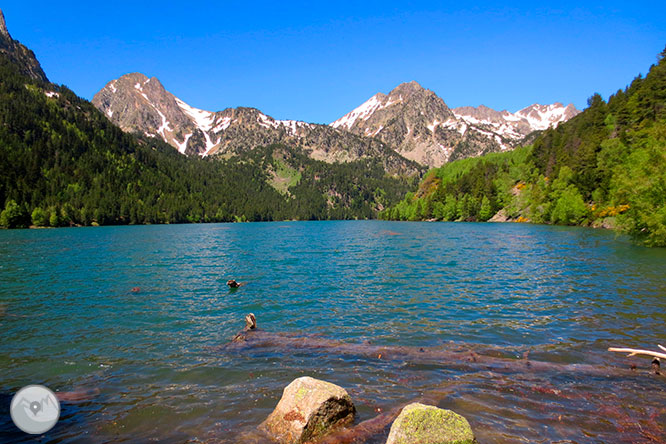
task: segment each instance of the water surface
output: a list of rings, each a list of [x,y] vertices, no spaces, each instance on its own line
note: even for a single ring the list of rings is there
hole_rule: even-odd
[[[642,248],[608,231],[518,224],[424,223],[350,221],[114,227],[0,231],[0,390],[3,404],[0,437],[13,440],[27,438],[15,430],[6,413],[10,398],[23,385],[41,383],[57,391],[84,392],[83,399],[64,403],[61,421],[40,442],[144,441],[154,437],[166,442],[243,442],[275,406],[285,385],[298,376],[309,375],[336,383],[349,390],[363,420],[436,389],[445,394],[436,403],[466,416],[482,442],[640,442],[663,437],[666,420],[666,379],[648,374],[649,358],[627,358],[604,351],[611,344],[655,349],[657,343],[666,344],[666,250]],[[528,350],[530,359],[562,364],[585,363],[607,370],[607,376],[568,372],[490,372],[480,366],[462,370],[441,364],[312,350],[266,349],[231,353],[220,349],[243,325],[243,316],[252,311],[264,330],[312,334],[353,343],[468,350],[519,360]],[[224,283],[231,278],[248,284],[231,293]],[[633,373],[618,373],[633,363],[640,367]],[[386,434],[371,441],[384,442]]]

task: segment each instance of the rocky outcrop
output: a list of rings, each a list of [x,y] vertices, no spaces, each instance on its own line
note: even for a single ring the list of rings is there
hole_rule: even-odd
[[[359,107],[332,123],[332,127],[345,129],[356,134],[378,138],[406,157],[431,167],[437,167],[451,160],[511,149],[520,144],[526,136],[536,130],[542,130],[567,119],[579,112],[571,105],[565,107],[558,103],[551,105],[533,105],[513,114],[506,111],[499,112],[482,105],[478,108],[466,107],[450,109],[443,100],[433,92],[424,88],[415,81],[399,85],[387,95],[378,93]]]
[[[487,221],[489,222],[507,222],[509,219],[504,208],[502,208],[494,215]]]
[[[278,442],[286,444],[302,443],[322,436],[340,427],[353,423],[356,411],[350,397],[344,389],[334,384],[309,377],[302,377],[295,380],[284,389],[283,395],[275,409],[260,427]]]
[[[463,417],[452,411],[418,403],[413,403],[404,407],[400,414],[392,424],[386,444],[475,444],[476,440],[468,421]]]
[[[33,52],[22,44],[12,38],[8,31],[2,11],[0,9],[0,54],[4,55],[14,64],[18,67],[21,73],[41,82],[48,83],[48,80]]]

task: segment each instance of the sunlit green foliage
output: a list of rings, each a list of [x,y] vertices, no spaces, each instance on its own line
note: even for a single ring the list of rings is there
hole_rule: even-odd
[[[0,206],[0,226],[6,227],[91,225],[281,220],[288,219],[342,219],[375,217],[378,211],[398,202],[415,183],[413,179],[388,177],[379,161],[368,159],[333,165],[313,160],[296,148],[280,147],[252,147],[243,154],[226,159],[186,157],[159,140],[125,134],[90,104],[65,87],[38,83],[22,75],[12,63],[0,54]]]
[[[49,216],[41,207],[36,207],[33,211],[31,217],[33,225],[38,226],[48,226],[49,222]]]
[[[666,246],[666,65],[666,49],[644,79],[640,75],[626,88],[611,96],[607,104],[598,93],[591,97],[584,112],[556,128],[547,130],[536,139],[533,145],[508,152],[453,162],[429,173],[427,177],[438,177],[439,181],[434,188],[431,181],[424,180],[415,194],[409,195],[400,203],[381,214],[383,218],[406,220],[423,219],[416,210],[425,205],[433,208],[432,217],[439,220],[484,220],[501,209],[510,220],[573,225],[611,226],[629,233],[642,243],[653,246]]]
[[[27,226],[29,219],[26,212],[24,208],[17,204],[17,202],[13,200],[7,200],[5,207],[0,214],[0,226],[3,226],[12,228],[23,227]]]

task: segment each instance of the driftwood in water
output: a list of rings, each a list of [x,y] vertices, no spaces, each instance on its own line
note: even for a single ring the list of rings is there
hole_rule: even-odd
[[[637,355],[645,355],[650,356],[656,358],[661,358],[666,359],[666,353],[656,352],[648,350],[637,349],[627,348],[618,348],[612,347],[608,349],[608,351],[625,353],[629,353],[628,356],[629,357]],[[658,345],[659,348],[666,351],[666,347]]]
[[[366,343],[349,343],[317,336],[292,333],[275,333],[258,329],[255,316],[251,314],[246,317],[246,329],[235,335],[231,342],[221,348],[226,351],[241,351],[249,349],[283,349],[292,351],[307,351],[332,353],[343,355],[365,356],[371,358],[385,360],[398,360],[423,364],[440,364],[452,369],[469,370],[477,369],[499,372],[543,372],[550,371],[558,373],[581,373],[607,376],[610,372],[609,368],[587,364],[566,364],[528,360],[526,353],[522,359],[517,359],[480,354],[470,350],[453,350],[436,347],[383,346]],[[629,374],[630,370],[613,368],[612,373],[625,373]]]
[[[652,362],[652,369],[655,374],[660,374],[660,358],[666,359],[666,353],[656,352],[648,350],[637,349],[627,348],[618,348],[612,347],[608,349],[608,351],[625,353],[629,353],[628,357],[639,355],[646,355],[654,358]],[[661,350],[666,351],[666,348],[658,344],[658,346]]]

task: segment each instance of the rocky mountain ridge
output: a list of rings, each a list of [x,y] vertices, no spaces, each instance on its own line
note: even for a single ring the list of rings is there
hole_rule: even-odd
[[[457,118],[461,119],[471,125],[488,125],[492,127],[499,133],[519,139],[534,131],[541,131],[565,121],[580,113],[572,104],[565,106],[557,101],[556,103],[548,105],[533,104],[514,113],[504,110],[499,112],[483,105],[476,108],[467,106],[454,108],[453,111]]]
[[[504,111],[499,112],[485,106],[449,108],[444,101],[433,92],[424,88],[416,82],[402,83],[388,94],[378,93],[360,106],[331,124],[335,128],[343,128],[356,134],[379,138],[405,157],[431,167],[437,167],[453,159],[476,156],[489,152],[504,151],[518,146],[525,136],[535,131],[543,130],[567,120],[580,112],[572,105],[565,106],[559,103],[548,105],[534,104],[515,113]]]
[[[212,112],[194,108],[167,91],[157,78],[151,78],[139,73],[131,73],[110,82],[94,96],[92,103],[111,120],[127,132],[139,133],[152,137],[159,137],[186,155],[232,155],[255,147],[280,143],[301,148],[313,159],[329,162],[344,162],[371,157],[381,159],[388,173],[413,175],[422,171],[417,164],[403,158],[379,140],[360,136],[328,126],[292,120],[277,120],[254,108],[241,107]]]
[[[254,108],[240,107],[214,112],[194,108],[166,90],[157,78],[151,78],[139,73],[132,73],[111,81],[94,96],[92,103],[125,131],[161,138],[185,155],[228,155],[242,152],[260,145],[280,143],[304,149],[312,158],[329,162],[346,162],[368,157],[377,157],[383,160],[388,171],[395,174],[414,174],[419,168],[404,159],[429,167],[437,167],[451,160],[508,150],[520,145],[526,136],[563,122],[579,113],[573,105],[564,106],[560,103],[545,105],[534,104],[515,113],[494,110],[485,106],[449,108],[442,99],[416,82],[402,83],[388,94],[378,93],[349,113],[329,125],[322,125],[293,120],[277,120]]]
[[[4,15],[0,9],[0,53],[4,54],[21,72],[21,73],[41,82],[48,83],[48,79],[42,69],[40,64],[31,50],[12,38],[8,31]]]

